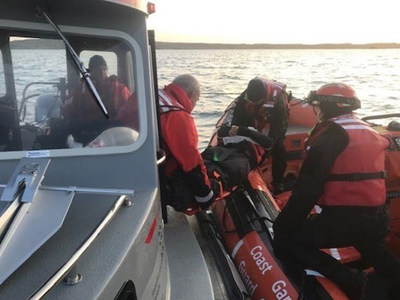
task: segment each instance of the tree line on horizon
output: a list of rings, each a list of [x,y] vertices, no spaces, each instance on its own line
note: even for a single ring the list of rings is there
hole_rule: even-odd
[[[344,43],[336,44],[332,43],[316,44],[265,44],[261,43],[255,44],[234,44],[212,43],[191,43],[169,42],[156,42],[157,49],[395,49],[400,48],[400,43],[374,43],[360,44]]]
[[[171,42],[156,42],[156,48],[160,50],[165,49],[174,49],[178,50],[180,49],[184,50],[189,49],[260,49],[395,49],[400,48],[400,43],[378,43],[356,44],[349,43],[331,44],[326,43],[324,44],[261,44],[263,43],[255,44],[234,44],[212,43],[193,43]],[[63,49],[64,45],[62,41],[56,40],[50,40],[46,41],[34,39],[26,39],[24,40],[16,40],[11,42],[12,49]]]

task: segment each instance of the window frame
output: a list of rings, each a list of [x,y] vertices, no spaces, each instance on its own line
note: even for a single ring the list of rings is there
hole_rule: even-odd
[[[124,32],[115,30],[70,26],[59,26],[63,33],[67,35],[73,35],[79,37],[89,36],[95,38],[103,38],[117,40],[126,44],[127,48],[131,51],[131,55],[133,64],[134,91],[138,102],[139,132],[138,139],[130,145],[126,146],[121,146],[97,148],[78,148],[56,149],[30,150],[2,152],[0,160],[21,158],[24,157],[69,157],[93,155],[104,155],[126,153],[135,151],[143,145],[148,134],[146,104],[146,89],[144,75],[145,62],[143,61],[143,57],[141,49],[137,41],[131,36]],[[10,25],[23,31],[36,31],[38,36],[48,36],[48,27],[44,24],[13,21]],[[151,85],[151,80],[149,77],[148,84]]]

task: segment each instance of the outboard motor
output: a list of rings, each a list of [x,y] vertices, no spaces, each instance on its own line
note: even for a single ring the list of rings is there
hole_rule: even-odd
[[[41,123],[51,118],[59,118],[60,114],[61,104],[61,99],[59,96],[55,96],[51,94],[43,94],[38,97],[35,106],[35,122]]]

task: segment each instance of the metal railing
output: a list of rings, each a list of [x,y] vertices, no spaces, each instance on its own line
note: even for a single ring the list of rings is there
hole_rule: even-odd
[[[39,289],[29,298],[32,300],[36,300],[40,299],[44,296],[56,285],[62,280],[75,265],[79,259],[83,254],[95,240],[97,237],[111,220],[119,210],[123,204],[127,201],[128,197],[122,194],[117,200],[112,208],[106,216],[95,230],[90,236],[68,261]]]

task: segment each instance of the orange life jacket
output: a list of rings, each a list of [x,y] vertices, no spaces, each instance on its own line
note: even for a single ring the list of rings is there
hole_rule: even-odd
[[[159,90],[159,100],[160,114],[166,113],[170,111],[178,111],[180,110],[185,111],[187,112],[183,106],[173,97],[169,96],[165,91],[161,90]]]
[[[264,99],[264,104],[266,107],[270,107],[272,108],[275,104],[281,93],[285,91],[286,87],[286,85],[282,83],[262,78],[267,88],[266,99]],[[286,99],[287,101],[287,96]]]
[[[386,199],[385,174],[385,150],[388,146],[389,142],[375,131],[366,123],[357,118],[354,114],[350,114],[330,119],[330,120],[341,126],[349,134],[349,143],[342,153],[337,157],[333,166],[329,177],[325,184],[323,196],[319,199],[318,204],[322,206],[378,206],[384,204]]]
[[[73,117],[90,122],[91,121],[98,120],[104,117],[102,111],[98,108],[98,104],[94,99],[94,97],[83,81],[74,88],[73,96],[63,109],[63,114],[66,118]],[[95,86],[103,103],[112,119],[116,118],[118,112],[122,106],[124,106],[131,94],[128,88],[123,84],[119,83],[115,76],[111,76],[100,84]]]
[[[282,83],[267,79],[261,78],[265,84],[267,90],[265,98],[262,104],[255,105],[251,102],[246,103],[246,111],[249,113],[254,115],[254,127],[260,131],[264,130],[266,126],[270,123],[270,115],[278,101],[278,99],[282,99],[284,101],[283,105],[285,105],[286,115],[281,117],[287,119],[288,121],[290,108],[288,95],[286,92],[286,85]]]

